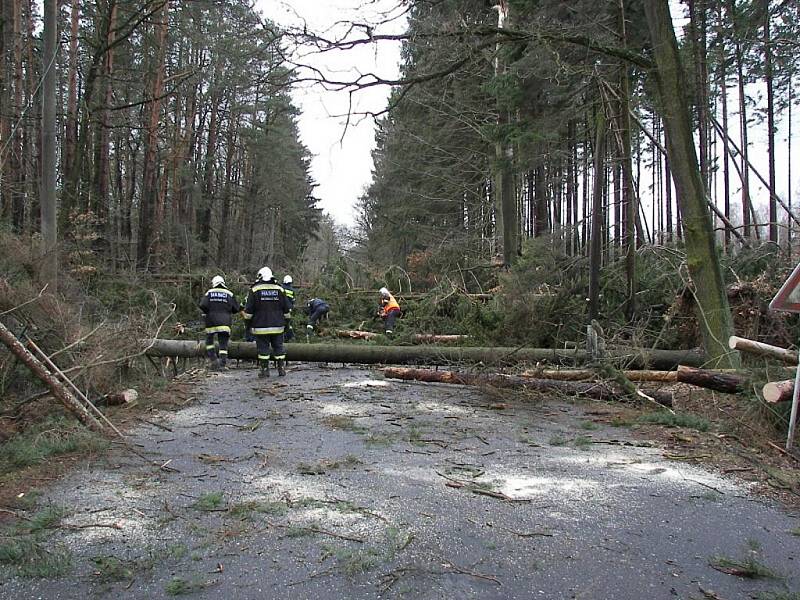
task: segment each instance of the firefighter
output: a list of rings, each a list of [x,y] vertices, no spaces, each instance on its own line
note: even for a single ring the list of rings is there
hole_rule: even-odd
[[[283,288],[275,279],[270,268],[264,267],[258,271],[256,283],[250,291],[244,313],[244,317],[248,322],[250,330],[255,337],[260,368],[259,378],[269,377],[270,347],[272,351],[272,357],[276,362],[279,376],[285,376],[285,353],[283,343],[283,338],[286,320],[289,315],[290,306]]]
[[[380,297],[380,307],[377,315],[383,320],[384,324],[385,335],[390,336],[393,332],[395,322],[401,313],[400,305],[386,287],[382,287],[379,291]]]
[[[293,287],[293,279],[291,275],[286,275],[283,279],[283,284],[282,286],[285,292],[287,300],[289,301],[290,309],[289,314],[291,315],[287,318],[286,329],[284,335],[284,341],[287,342],[291,340],[295,337],[292,325],[292,310],[295,304],[295,290]]]
[[[199,308],[205,314],[206,352],[214,370],[221,370],[227,368],[228,343],[230,338],[232,315],[240,311],[240,304],[231,291],[227,289],[223,276],[217,275],[211,280],[212,287],[208,290],[199,303]],[[215,335],[217,336],[219,347],[219,357],[215,350]]]
[[[313,298],[307,303],[305,311],[308,314],[309,318],[307,326],[307,333],[312,333],[318,323],[322,318],[326,318],[330,310],[330,307],[328,303],[322,299],[318,298]]]

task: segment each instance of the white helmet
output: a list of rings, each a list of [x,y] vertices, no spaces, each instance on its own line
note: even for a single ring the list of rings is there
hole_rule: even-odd
[[[263,267],[258,271],[257,276],[257,280],[262,281],[268,281],[272,279],[273,275],[272,270],[268,267]]]
[[[283,284],[289,284],[289,285],[293,283],[293,280],[291,275],[285,275],[283,279]]]
[[[212,287],[221,287],[219,286],[225,287],[225,283],[224,278],[220,275],[218,275],[213,277],[211,283]]]
[[[390,294],[389,290],[385,287],[381,287],[383,288],[380,288],[379,292],[382,296],[386,296],[390,295]]]

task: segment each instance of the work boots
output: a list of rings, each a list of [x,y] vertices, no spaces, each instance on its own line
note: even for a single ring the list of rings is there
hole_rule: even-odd
[[[227,370],[227,358],[225,357],[220,357],[219,362],[219,370]]]
[[[266,378],[270,377],[269,360],[262,360],[260,363],[260,369],[258,377],[261,378]]]
[[[210,370],[214,371],[218,371],[221,370],[220,367],[220,360],[215,357],[210,360]]]
[[[280,359],[276,361],[277,363],[278,375],[281,376],[286,376],[285,363],[286,362],[284,359]]]

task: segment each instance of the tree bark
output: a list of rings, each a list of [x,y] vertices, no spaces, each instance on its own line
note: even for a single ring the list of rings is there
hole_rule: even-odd
[[[775,117],[772,49],[770,23],[771,17],[770,4],[769,0],[762,0],[763,21],[763,28],[764,76],[767,94],[768,156],[769,186],[770,193],[769,204],[769,241],[778,244],[778,226],[777,203],[775,199],[776,183],[775,156]]]
[[[396,379],[477,386],[489,386],[497,388],[525,389],[546,393],[557,393],[573,397],[591,398],[598,400],[625,400],[629,396],[618,391],[608,384],[595,382],[590,383],[539,379],[498,374],[481,374],[451,371],[439,371],[423,369],[395,368],[390,367],[383,369],[384,377]],[[671,399],[662,394],[653,395],[648,394],[661,404],[668,406],[672,404]]]
[[[695,287],[694,291],[697,301],[697,315],[703,339],[704,349],[715,367],[735,368],[739,366],[739,355],[732,355],[724,345],[733,330],[732,319],[715,245],[715,238],[707,204],[706,193],[698,166],[685,90],[684,75],[667,0],[652,0],[644,4],[656,65],[655,71],[667,137],[667,148],[678,196],[678,201],[683,219],[688,269]]]
[[[149,116],[147,120],[143,166],[143,178],[137,250],[137,262],[140,267],[148,267],[151,247],[158,232],[154,231],[155,211],[158,192],[157,178],[158,174],[158,134],[161,100],[164,78],[169,3],[167,0],[161,10],[160,19],[154,26],[156,33],[156,45],[148,110]]]
[[[573,364],[585,362],[587,358],[586,351],[578,350],[495,347],[375,346],[348,344],[311,344],[291,343],[286,345],[289,360],[316,362],[347,362],[369,364],[448,364],[456,362],[502,365],[515,365],[521,363],[547,362],[553,364]],[[610,349],[607,353],[608,358],[618,361],[629,369],[643,368],[647,369],[670,370],[681,364],[696,366],[703,365],[706,358],[691,351],[655,350],[624,352]],[[148,355],[190,357],[205,355],[204,344],[192,341],[157,339],[146,342]],[[257,355],[255,343],[232,342],[229,346],[229,358],[255,359]]]
[[[57,221],[56,204],[56,105],[57,44],[58,0],[44,0],[44,27],[43,31],[44,41],[43,66],[44,70],[42,90],[42,136],[41,147],[42,157],[41,194],[41,226],[43,242],[43,263],[42,276],[50,286],[50,292],[55,294],[58,284]]]
[[[748,379],[739,375],[728,373],[721,373],[713,371],[695,368],[682,365],[677,369],[677,381],[709,389],[726,393],[738,393],[745,390],[748,382]]]
[[[602,260],[603,223],[604,219],[603,200],[606,176],[606,168],[605,161],[607,121],[605,111],[605,101],[601,99],[600,104],[596,109],[595,122],[595,138],[593,150],[593,170],[594,174],[592,203],[591,234],[589,258],[590,266],[588,300],[588,318],[589,322],[598,318],[599,314],[599,303],[600,279]]]
[[[728,344],[730,348],[758,356],[780,360],[787,364],[794,365],[798,364],[798,353],[779,347],[764,343],[735,336],[730,336]]]

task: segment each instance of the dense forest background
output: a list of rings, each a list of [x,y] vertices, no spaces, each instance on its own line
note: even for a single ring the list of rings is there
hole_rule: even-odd
[[[218,270],[247,277],[265,263],[280,272],[291,270],[326,295],[385,284],[402,293],[427,292],[429,313],[405,322],[416,327],[476,329],[493,341],[553,345],[580,338],[588,321],[603,323],[624,340],[650,345],[703,345],[715,356],[733,328],[762,339],[790,342],[786,323],[768,323],[764,303],[796,256],[792,145],[800,6],[787,0],[690,0],[680,3],[609,0],[567,3],[545,0],[397,0],[407,26],[402,34],[383,34],[379,24],[350,23],[341,36],[282,28],[262,18],[248,1],[71,0],[58,3],[58,54],[46,61],[41,4],[32,0],[2,0],[0,26],[0,192],[3,233],[36,254],[41,226],[42,110],[55,100],[59,273],[92,287],[105,277],[203,278]],[[388,108],[370,115],[378,122],[373,180],[359,201],[359,223],[344,229],[318,210],[308,152],[300,139],[292,94],[298,80],[352,93],[379,84],[393,87]],[[393,80],[379,74],[333,82],[302,64],[298,47],[325,53],[382,43],[402,43],[401,77]],[[42,95],[42,81],[53,68],[57,76],[54,99]],[[352,302],[339,313],[356,319]]]

